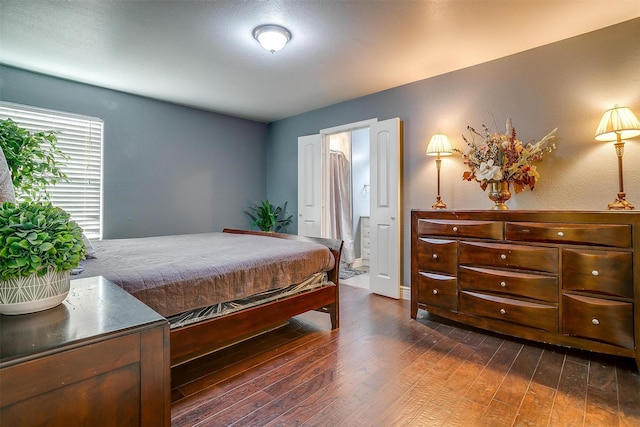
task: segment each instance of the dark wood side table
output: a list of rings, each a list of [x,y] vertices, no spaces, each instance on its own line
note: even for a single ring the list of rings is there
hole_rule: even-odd
[[[167,320],[120,288],[102,277],[72,280],[70,294],[60,306],[42,312],[16,316],[0,316],[0,425],[13,426],[67,426],[72,425],[95,426],[170,426],[170,377],[169,326]]]

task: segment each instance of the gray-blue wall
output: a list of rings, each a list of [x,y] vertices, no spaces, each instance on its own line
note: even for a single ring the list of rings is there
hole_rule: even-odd
[[[288,201],[289,210],[297,219],[297,138],[327,128],[373,118],[386,119],[399,116],[403,122],[404,140],[403,166],[404,284],[409,282],[410,209],[428,209],[435,199],[435,163],[423,155],[430,136],[439,131],[448,135],[455,147],[462,148],[467,125],[479,127],[483,122],[500,132],[505,119],[511,117],[520,137],[526,141],[540,137],[556,126],[561,139],[558,149],[537,166],[543,177],[534,191],[515,195],[509,203],[515,209],[602,209],[617,193],[617,168],[612,146],[594,141],[594,131],[604,110],[616,103],[625,104],[640,115],[640,18],[611,27],[486,63],[281,120],[268,125],[197,110],[0,66],[0,99],[20,103],[100,117],[105,120],[104,176],[104,238],[127,237],[219,230],[224,227],[248,227],[243,210],[249,204],[267,197],[276,204]],[[453,209],[488,209],[488,200],[477,184],[460,181],[464,166],[460,157],[443,159],[442,196]],[[625,187],[629,199],[640,205],[640,147],[637,140],[629,141],[625,155]],[[295,222],[289,230],[298,229]]]
[[[297,138],[302,135],[317,134],[320,130],[373,118],[382,120],[398,116],[403,122],[403,231],[403,284],[408,285],[410,278],[410,209],[430,209],[437,193],[435,162],[423,154],[430,137],[438,131],[447,134],[455,147],[465,150],[462,134],[468,135],[467,126],[479,127],[484,123],[495,131],[504,132],[506,118],[511,118],[520,138],[526,142],[540,138],[557,126],[560,139],[558,149],[538,164],[541,178],[534,191],[514,195],[509,203],[512,209],[565,209],[602,210],[617,194],[616,158],[612,145],[595,142],[594,132],[604,111],[617,103],[628,106],[640,117],[640,18],[624,23],[476,66],[442,75],[274,122],[269,125],[267,184],[267,197],[287,201],[292,208],[297,206],[297,169],[296,156]],[[442,159],[442,193],[445,202],[453,209],[489,209],[491,204],[476,182],[462,182],[463,162],[459,155]],[[640,139],[628,141],[625,153],[625,186],[628,198],[640,203]]]
[[[354,245],[356,258],[361,258],[361,248],[360,217],[370,215],[370,134],[369,129],[359,129],[351,132],[352,186],[353,226]]]
[[[46,76],[0,65],[0,100],[103,118],[104,124],[103,238],[113,238],[218,231],[225,227],[249,227],[248,217],[242,212],[249,204],[263,199],[266,193],[265,146],[267,128],[265,124],[181,106]]]

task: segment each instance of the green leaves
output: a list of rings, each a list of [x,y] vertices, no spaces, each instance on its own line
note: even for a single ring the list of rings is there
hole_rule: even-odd
[[[53,244],[49,242],[45,242],[38,246],[39,250],[42,252],[47,252],[54,248],[54,246]]]
[[[10,119],[0,120],[0,146],[3,150],[11,173],[13,183],[17,197],[26,201],[43,199],[48,199],[47,186],[62,181],[68,182],[68,177],[60,168],[63,162],[70,158],[57,148],[57,139],[54,132],[31,132],[19,126]]]
[[[278,232],[282,231],[286,232],[286,227],[292,223],[293,215],[286,216],[287,201],[282,207],[272,205],[267,199],[259,205],[255,204],[249,207],[250,210],[245,212],[253,221],[251,225],[253,227],[257,227],[263,231],[273,231]]]
[[[75,223],[65,211],[48,203],[35,202],[29,201],[17,205],[7,202],[3,203],[0,207],[0,280],[6,280],[35,273],[43,275],[47,267],[51,267],[58,271],[65,271],[76,267],[83,256],[85,251],[81,228]]]

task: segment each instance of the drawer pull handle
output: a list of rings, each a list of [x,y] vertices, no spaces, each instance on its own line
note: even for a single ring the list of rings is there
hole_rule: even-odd
[[[499,311],[501,315],[505,315],[506,314],[506,310],[503,308],[502,307]]]
[[[502,287],[506,287],[506,282],[502,281],[500,283],[501,288]]]
[[[600,322],[597,318],[593,318],[591,322],[592,322],[593,325],[599,325],[600,323]]]
[[[451,229],[455,232],[458,232],[458,227],[455,226]]]
[[[592,273],[593,276],[598,276],[599,274],[598,270],[593,270]]]
[[[500,257],[502,260],[506,260],[507,259],[507,255],[505,254],[501,254]]]
[[[560,237],[563,237],[564,236],[564,232],[560,231],[556,234]]]
[[[431,292],[435,295],[439,294],[438,293],[438,290],[436,289],[435,289]]]
[[[438,255],[434,253],[433,255],[432,253],[432,257],[435,261],[435,259],[438,259]]]

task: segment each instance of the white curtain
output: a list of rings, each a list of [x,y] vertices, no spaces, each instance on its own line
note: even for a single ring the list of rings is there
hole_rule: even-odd
[[[330,151],[330,168],[331,172],[330,189],[330,223],[328,228],[331,238],[342,239],[344,243],[342,255],[342,260],[348,264],[354,263],[355,257],[352,221],[352,206],[350,186],[351,184],[351,169],[350,164],[345,155],[341,152],[335,151]]]

